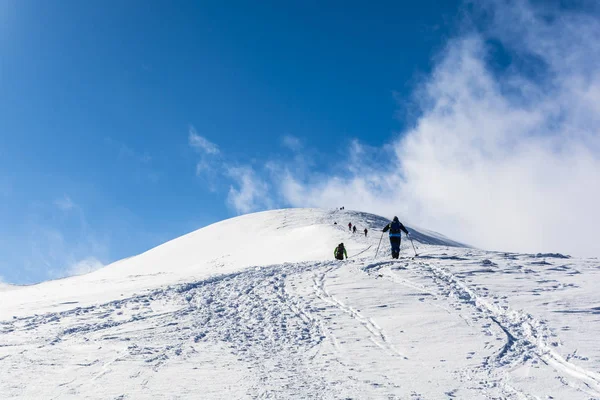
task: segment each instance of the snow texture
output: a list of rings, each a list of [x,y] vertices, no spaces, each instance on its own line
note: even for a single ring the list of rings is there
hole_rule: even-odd
[[[598,259],[579,259],[559,254],[522,254],[484,251],[459,244],[443,236],[407,225],[415,244],[403,239],[400,260],[391,260],[388,240],[384,235],[376,258],[382,227],[390,221],[374,215],[344,210],[291,209],[252,214],[220,222],[89,274],[30,286],[0,285],[0,398],[39,399],[308,398],[331,399],[600,399],[600,348],[595,344],[600,331],[600,299],[596,287],[600,266]],[[337,243],[345,242],[350,258],[344,261],[331,260]],[[357,224],[358,233],[349,232],[347,223]],[[361,232],[368,227],[368,238]]]

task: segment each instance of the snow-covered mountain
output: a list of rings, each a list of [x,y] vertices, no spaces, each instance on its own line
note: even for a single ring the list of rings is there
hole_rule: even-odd
[[[600,266],[597,259],[577,259],[557,254],[521,254],[489,252],[464,246],[441,235],[407,225],[415,242],[403,240],[400,260],[391,260],[386,236],[375,258],[383,227],[390,220],[370,214],[341,210],[290,209],[251,214],[217,223],[164,244],[141,255],[122,260],[90,274],[29,286],[0,285],[0,398],[133,398],[394,398],[429,399],[452,398],[544,398],[577,399],[600,398],[600,349],[596,344],[600,299],[595,284]],[[335,245],[345,242],[350,260],[332,261]],[[348,230],[349,221],[359,229],[355,235]]]

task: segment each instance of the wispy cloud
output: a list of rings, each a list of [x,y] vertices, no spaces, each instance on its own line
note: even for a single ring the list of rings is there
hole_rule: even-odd
[[[230,186],[228,197],[228,202],[238,214],[242,214],[261,209],[267,209],[272,207],[273,203],[269,189],[269,185],[264,180],[260,178],[252,168],[248,166],[236,167],[228,168],[227,175],[234,181],[234,185]]]
[[[218,145],[199,135],[191,125],[188,131],[188,144],[196,150],[200,158],[196,165],[196,176],[207,178],[209,190],[213,191],[217,190],[214,182],[228,182],[227,203],[237,214],[242,214],[273,207],[274,203],[270,192],[271,188],[264,173],[257,173],[256,169],[250,164],[240,164],[234,161],[227,160],[220,150]]]
[[[188,140],[190,146],[199,152],[205,154],[214,155],[219,154],[220,151],[218,146],[210,141],[204,137],[198,134],[193,126],[189,126],[189,133]]]
[[[213,143],[204,137],[199,135],[193,126],[190,126],[188,130],[188,145],[199,155],[199,159],[196,164],[196,175],[205,178],[209,188],[212,191],[216,191],[216,177],[222,172],[221,163],[222,165],[221,152],[219,146]]]

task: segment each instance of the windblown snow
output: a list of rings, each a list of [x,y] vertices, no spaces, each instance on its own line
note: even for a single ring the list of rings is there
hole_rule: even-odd
[[[344,210],[290,209],[252,214],[220,222],[174,240],[138,256],[122,260],[90,274],[23,287],[0,284],[0,398],[56,399],[295,398],[344,399],[600,399],[600,328],[599,261],[554,254],[516,254],[473,249],[435,233],[407,225],[415,244],[403,238],[400,260],[391,260],[388,239],[380,231],[389,220],[370,214]],[[333,249],[342,241],[347,247],[349,260],[333,261]],[[358,226],[356,234],[348,230],[349,222]]]

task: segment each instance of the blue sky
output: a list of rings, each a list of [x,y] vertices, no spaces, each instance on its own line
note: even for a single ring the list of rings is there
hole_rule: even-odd
[[[63,1],[59,2],[5,1],[0,6],[2,18],[0,116],[0,184],[4,195],[0,212],[0,274],[9,282],[27,283],[47,279],[78,260],[94,256],[104,263],[139,252],[207,224],[238,214],[226,200],[231,182],[218,176],[212,183],[195,174],[198,156],[188,144],[190,125],[200,135],[217,144],[233,164],[251,164],[257,159],[289,156],[283,138],[297,138],[316,151],[337,159],[345,150],[339,145],[357,137],[377,146],[401,127],[404,120],[395,118],[396,98],[409,91],[421,73],[427,73],[434,50],[442,45],[458,7],[457,3],[422,2],[417,6],[401,6],[392,1],[370,8],[361,3],[333,2],[324,7],[320,2],[232,2],[225,6],[218,2],[111,2]],[[325,158],[316,168],[329,168]],[[61,208],[60,201],[73,203]]]
[[[557,195],[544,184],[552,170],[536,172],[531,160],[572,167],[570,178],[554,184],[566,191],[570,181],[593,180],[598,158],[598,123],[594,104],[596,76],[582,66],[596,64],[595,46],[578,35],[597,30],[597,10],[585,2],[571,10],[556,2],[514,2],[514,7],[498,1],[483,10],[457,1],[381,2],[371,6],[363,2],[228,2],[105,2],[4,0],[0,7],[0,278],[10,283],[31,283],[86,271],[143,251],[197,228],[242,213],[281,206],[349,206],[383,214],[390,213],[466,241],[479,238],[503,223],[486,217],[499,207],[527,224],[526,234],[512,242],[504,236],[491,236],[476,245],[519,250],[560,249],[561,242],[542,239],[543,221],[565,207],[592,209],[564,198],[540,214],[539,199]],[[524,177],[519,187],[540,195],[492,203],[497,196],[480,196],[481,183],[493,181],[501,193],[512,193],[515,164]],[[528,142],[533,136],[543,141],[532,147],[546,149],[539,154],[511,144]],[[576,94],[565,81],[587,80]],[[591,193],[580,194],[591,204],[597,199],[596,184]],[[557,148],[585,149],[575,158]],[[480,127],[477,115],[487,115],[493,123]],[[586,252],[591,246],[565,246],[564,250]],[[571,49],[566,46],[569,32],[577,39]],[[567,57],[582,68],[561,65]],[[474,198],[482,210],[472,216]],[[563,100],[549,105],[549,95]],[[444,187],[451,181],[459,190]],[[584,103],[571,107],[574,98]],[[564,29],[563,40],[555,33]]]

